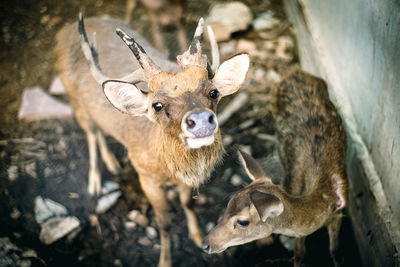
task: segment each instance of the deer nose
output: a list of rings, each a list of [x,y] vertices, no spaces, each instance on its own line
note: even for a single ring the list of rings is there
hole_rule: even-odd
[[[209,245],[207,240],[203,240],[201,246],[204,252],[209,253],[210,253],[210,245]]]
[[[208,110],[205,110],[197,112],[192,112],[186,116],[184,120],[185,130],[196,137],[202,137],[209,136],[215,133],[216,130],[218,125],[217,120],[215,115],[212,111]]]

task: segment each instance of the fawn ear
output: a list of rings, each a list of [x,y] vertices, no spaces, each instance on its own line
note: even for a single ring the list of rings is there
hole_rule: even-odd
[[[262,221],[265,222],[268,217],[274,217],[278,216],[283,212],[284,208],[283,204],[279,198],[272,194],[262,192],[258,191],[255,191],[250,194],[250,199],[255,207]]]
[[[240,54],[227,60],[220,65],[217,70],[212,80],[213,83],[220,93],[222,97],[228,95],[235,93],[240,87],[244,81],[249,68],[250,60],[248,54]]]
[[[103,89],[105,94],[107,98],[113,106],[123,113],[132,115],[137,116],[147,115],[148,105],[148,97],[134,85],[128,82],[121,81],[115,80],[108,80],[103,83]]]
[[[268,178],[267,174],[265,173],[263,169],[257,161],[251,156],[243,151],[239,149],[238,148],[239,161],[240,159],[241,163],[250,179],[254,181],[255,180],[261,178]]]

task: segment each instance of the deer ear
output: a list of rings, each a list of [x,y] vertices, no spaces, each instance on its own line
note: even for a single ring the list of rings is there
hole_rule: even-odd
[[[239,161],[240,159],[241,163],[250,179],[254,181],[255,180],[261,178],[266,178],[268,177],[261,166],[260,165],[253,157],[243,151],[239,149],[238,148]]]
[[[212,80],[213,83],[220,93],[222,97],[228,95],[235,93],[240,87],[244,81],[249,68],[250,60],[248,54],[240,54],[227,60],[220,65],[217,70],[215,75]]]
[[[108,80],[103,83],[103,89],[105,94],[107,98],[113,106],[123,113],[132,115],[137,116],[147,115],[148,105],[148,99],[147,95],[142,92],[134,85],[128,82],[121,81],[115,80]]]
[[[262,221],[265,222],[268,217],[274,217],[278,216],[283,212],[284,208],[283,204],[279,198],[274,195],[258,191],[255,191],[250,194],[250,199],[255,207]]]

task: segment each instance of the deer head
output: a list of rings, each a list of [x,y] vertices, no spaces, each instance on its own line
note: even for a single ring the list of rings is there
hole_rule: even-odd
[[[252,183],[236,193],[230,200],[222,218],[218,224],[208,235],[203,241],[202,247],[205,252],[210,253],[219,253],[232,246],[238,245],[269,236],[274,231],[275,224],[274,220],[280,216],[284,210],[284,206],[281,197],[281,189],[274,185],[269,177],[264,172],[260,165],[249,155],[239,150],[239,157],[248,175],[253,181]]]
[[[207,57],[202,54],[201,42],[203,35],[204,20],[200,19],[192,41],[188,50],[176,58],[183,71],[172,73],[161,70],[149,57],[141,45],[121,30],[117,29],[117,33],[134,54],[140,65],[141,69],[127,76],[117,80],[108,78],[103,75],[98,64],[96,47],[89,45],[84,28],[82,16],[80,16],[80,30],[83,50],[88,61],[93,75],[98,82],[102,84],[105,95],[113,106],[123,113],[135,116],[145,116],[151,121],[160,126],[165,134],[177,139],[189,148],[194,149],[213,144],[215,139],[215,134],[220,134],[216,114],[217,105],[222,97],[235,93],[243,83],[249,67],[249,56],[245,54],[240,54],[229,59],[221,64],[216,71],[215,75],[210,79],[207,69]],[[148,85],[149,92],[140,91],[134,84],[140,81],[145,81]]]

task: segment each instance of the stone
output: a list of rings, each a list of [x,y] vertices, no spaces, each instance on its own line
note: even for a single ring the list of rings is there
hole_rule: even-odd
[[[243,184],[243,180],[241,176],[237,174],[235,174],[231,177],[230,181],[233,186],[239,186]]]
[[[41,229],[40,233],[39,238],[44,244],[49,245],[60,239],[80,226],[80,222],[77,218],[72,216],[60,218],[52,218],[41,224]]]
[[[68,213],[67,209],[63,205],[52,200],[47,198],[42,198],[41,196],[37,196],[35,199],[35,208],[34,206],[35,218],[36,222],[40,224],[52,217],[61,217],[67,215]]]
[[[130,220],[137,223],[138,224],[143,227],[146,227],[149,223],[149,221],[147,217],[142,214],[137,210],[133,210],[129,212],[127,216],[129,220]]]
[[[11,181],[13,181],[17,179],[18,177],[18,167],[13,165],[9,167],[7,171],[8,175],[8,179]]]
[[[266,78],[268,83],[279,83],[281,80],[281,75],[274,70],[273,69],[269,69],[271,70],[268,70],[266,74]]]
[[[206,25],[210,25],[213,29],[215,37],[217,41],[221,41],[228,40],[231,34],[238,31],[242,31],[247,29],[251,23],[253,19],[252,13],[249,8],[244,3],[237,1],[232,2],[224,3],[213,5],[210,11],[209,15],[206,19]]]
[[[247,53],[252,54],[257,50],[256,45],[253,41],[245,40],[247,39],[240,39],[237,44],[237,51],[240,53],[246,52]]]
[[[116,203],[118,199],[121,195],[121,191],[117,191],[103,196],[99,199],[95,210],[96,212],[96,213],[100,214],[105,212],[109,209]]]
[[[138,241],[139,244],[143,246],[150,246],[152,243],[148,237],[140,237]]]
[[[206,225],[206,232],[208,233],[215,227],[215,223],[211,222],[208,222]]]
[[[267,12],[265,12],[261,14],[252,22],[253,29],[257,31],[270,30],[279,24],[279,20],[273,17],[271,13]]]
[[[50,86],[49,93],[53,95],[63,95],[67,94],[67,92],[64,86],[61,81],[61,80],[58,76],[54,78]]]
[[[117,190],[119,189],[119,184],[115,182],[111,181],[107,181],[103,184],[102,188],[102,192],[103,194],[107,194]]]
[[[131,221],[127,221],[123,223],[125,224],[124,225],[127,230],[132,230],[136,228],[137,224],[136,222]]]
[[[29,88],[24,90],[22,97],[22,103],[20,109],[18,113],[18,118],[30,121],[45,119],[56,118],[60,118],[71,117],[73,114],[72,108],[68,105],[58,100],[44,92],[42,88],[36,87],[34,88]]]
[[[149,226],[147,227],[146,228],[146,236],[151,240],[153,240],[157,238],[157,232],[155,228],[150,226]]]

